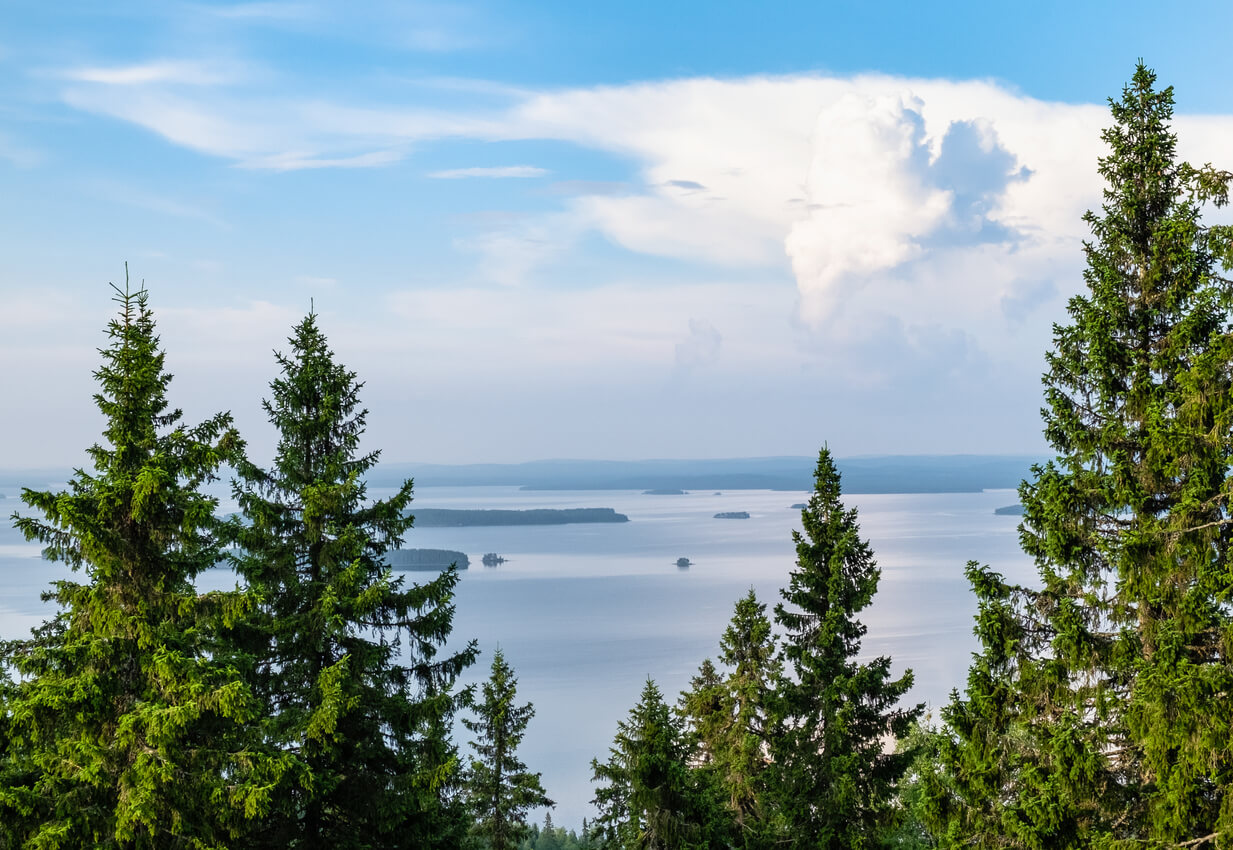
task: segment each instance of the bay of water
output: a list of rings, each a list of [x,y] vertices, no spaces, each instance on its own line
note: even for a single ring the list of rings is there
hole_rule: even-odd
[[[461,550],[472,560],[457,589],[454,644],[476,638],[483,654],[467,681],[485,679],[493,648],[500,647],[517,673],[520,701],[533,701],[536,711],[519,754],[532,770],[542,771],[545,789],[556,802],[554,823],[577,827],[591,812],[590,759],[605,758],[618,722],[627,715],[649,675],[672,701],[705,657],[714,657],[735,602],[751,588],[772,608],[794,565],[793,528],[800,528],[800,514],[789,505],[807,500],[807,493],[755,491],[696,492],[681,496],[653,496],[634,491],[522,491],[512,487],[420,488],[413,507],[534,509],[607,506],[630,517],[628,524],[413,529],[405,546]],[[896,673],[911,667],[916,682],[908,700],[927,703],[935,714],[953,687],[962,688],[975,641],[971,633],[975,606],[962,572],[968,559],[988,564],[1014,580],[1031,581],[1034,569],[1018,547],[1017,518],[993,515],[994,508],[1017,501],[1013,490],[960,494],[854,495],[846,501],[857,507],[863,535],[870,540],[883,574],[878,595],[861,617],[869,629],[863,647],[866,656],[891,655]],[[20,637],[50,612],[38,597],[49,581],[69,574],[63,567],[40,560],[38,548],[5,524],[0,525],[0,637]],[[234,576],[216,569],[200,579],[203,586],[231,586]],[[509,560],[494,569],[481,566],[480,557],[494,551]],[[0,510],[18,510],[17,491],[7,490]],[[714,519],[720,511],[748,511],[750,519]],[[679,556],[695,562],[687,570],[674,566]]]

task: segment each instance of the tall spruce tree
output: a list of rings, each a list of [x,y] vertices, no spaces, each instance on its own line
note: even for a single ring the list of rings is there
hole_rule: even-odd
[[[720,641],[720,660],[731,670],[726,682],[732,706],[730,733],[720,758],[721,786],[727,794],[727,802],[742,833],[756,835],[761,832],[767,815],[764,797],[764,774],[769,758],[769,706],[772,690],[781,677],[782,667],[765,604],[758,601],[755,591],[751,591],[736,603],[733,616]]]
[[[460,842],[468,823],[457,796],[457,752],[449,738],[450,720],[457,706],[454,680],[476,655],[474,642],[454,654],[439,654],[451,630],[457,573],[451,568],[425,584],[405,585],[382,560],[411,526],[412,482],[406,481],[390,499],[369,500],[363,475],[377,463],[378,453],[358,450],[367,412],[359,406],[360,385],[354,373],[337,363],[312,313],[294,328],[289,355],[275,355],[282,372],[263,406],[279,435],[274,464],[269,471],[242,460],[233,490],[243,515],[230,524],[237,570],[264,602],[235,634],[238,655],[252,660],[251,674],[269,717],[263,732],[271,743],[296,756],[303,772],[296,783],[284,783],[263,829],[250,837],[251,846],[359,848],[448,847]]]
[[[166,393],[169,382],[144,287],[134,292],[114,286],[120,314],[110,324],[95,400],[106,421],[103,443],[89,449],[94,472],[76,471],[65,492],[23,490],[23,501],[43,517],[14,516],[26,539],[41,541],[46,556],[84,573],[84,581],[57,581],[46,597],[58,605],[58,613],[29,639],[4,643],[0,666],[14,668],[19,678],[5,689],[2,721],[7,750],[0,791],[0,820],[11,847],[201,848],[226,846],[243,830],[246,819],[263,816],[287,759],[262,750],[248,732],[261,710],[247,684],[216,643],[217,625],[243,615],[250,598],[237,592],[197,593],[192,579],[222,558],[213,532],[216,500],[200,492],[222,464],[236,457],[242,445],[226,413],[193,427],[182,424],[180,411],[169,409]]]
[[[896,708],[897,703],[912,684],[911,672],[892,680],[888,656],[860,664],[857,659],[866,628],[855,616],[872,601],[880,577],[868,542],[861,540],[856,509],[845,509],[841,501],[840,477],[827,448],[821,450],[815,471],[815,489],[801,515],[805,533],[793,532],[798,561],[774,614],[784,632],[783,655],[791,675],[781,677],[775,695],[777,728],[771,736],[773,761],[769,769],[781,831],[779,846],[795,848],[859,848],[875,846],[892,804],[895,784],[912,760],[912,752],[887,752],[887,739],[905,737],[924,707]]]
[[[515,753],[535,712],[531,704],[516,705],[517,680],[499,648],[494,655],[489,679],[481,686],[482,700],[475,705],[476,719],[462,718],[463,725],[479,737],[471,744],[476,754],[464,779],[467,799],[476,822],[473,831],[489,850],[513,850],[527,833],[526,814],[532,808],[556,805],[546,795],[538,773],[531,773]]]
[[[1106,182],[1102,210],[1085,216],[1093,237],[1086,245],[1085,293],[1069,301],[1070,324],[1054,328],[1054,349],[1047,354],[1045,433],[1058,455],[1019,488],[1025,510],[1020,540],[1041,574],[1039,588],[997,588],[998,608],[982,605],[983,657],[998,662],[952,709],[961,816],[1009,847],[1189,847],[1233,845],[1233,667],[1230,663],[1233,520],[1229,506],[1233,491],[1233,339],[1229,319],[1233,291],[1218,269],[1233,259],[1230,228],[1201,225],[1202,204],[1225,205],[1231,174],[1177,161],[1172,89],[1156,90],[1155,74],[1140,64],[1119,100],[1109,100],[1114,124],[1101,135],[1109,150],[1097,169]],[[1016,764],[1010,775],[995,768],[998,761]]]

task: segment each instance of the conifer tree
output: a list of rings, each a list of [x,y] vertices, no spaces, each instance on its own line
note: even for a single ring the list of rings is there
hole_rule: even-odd
[[[736,603],[733,617],[722,637],[720,659],[732,671],[725,682],[732,705],[730,735],[720,760],[721,786],[727,794],[727,804],[735,815],[737,826],[744,832],[758,832],[766,816],[764,799],[764,774],[769,758],[769,705],[772,689],[781,677],[782,667],[765,604],[759,602],[752,588],[748,594]]]
[[[249,838],[254,847],[443,847],[458,843],[466,829],[465,813],[456,797],[457,755],[448,733],[458,698],[452,684],[476,653],[474,643],[453,654],[439,654],[451,631],[456,570],[450,569],[422,585],[395,578],[383,559],[412,525],[410,480],[388,499],[369,500],[363,475],[377,463],[378,452],[359,452],[367,411],[360,407],[357,376],[336,362],[312,313],[294,328],[289,355],[275,355],[281,370],[264,407],[279,436],[274,464],[268,471],[248,461],[239,462],[234,492],[242,513],[228,528],[239,551],[234,566],[264,603],[234,634],[238,653],[252,660],[252,676],[269,717],[263,733],[274,745],[296,756],[304,772],[297,783],[284,785],[263,830]]]
[[[1199,223],[1203,203],[1226,204],[1231,174],[1177,162],[1172,89],[1156,90],[1154,73],[1140,64],[1119,100],[1109,100],[1114,124],[1101,135],[1109,150],[1097,169],[1106,182],[1102,210],[1084,216],[1094,238],[1085,244],[1087,292],[1070,300],[1071,323],[1054,329],[1054,349],[1047,354],[1045,434],[1058,455],[1019,488],[1025,510],[1020,540],[1036,562],[1042,585],[1006,596],[1013,603],[1013,630],[983,634],[986,658],[1004,656],[1008,633],[1015,638],[1000,709],[979,685],[952,709],[963,811],[1005,847],[1224,846],[1233,840],[1233,719],[1230,610],[1233,477],[1233,344],[1230,283],[1217,272],[1232,260],[1230,228]],[[1012,758],[1017,769],[1005,778],[991,764]]]
[[[965,570],[978,602],[975,631],[982,650],[974,654],[967,678],[966,699],[953,690],[950,703],[941,710],[947,727],[934,736],[936,756],[932,764],[924,765],[916,782],[917,801],[916,812],[921,825],[944,847],[991,846],[1005,844],[1007,816],[1013,809],[1015,786],[1022,773],[1033,769],[1024,760],[1024,738],[1019,729],[1019,704],[1015,693],[1026,629],[1019,612],[1031,602],[1031,592],[1006,582],[1001,575],[972,561]]]
[[[684,850],[710,848],[720,834],[714,795],[698,773],[690,769],[691,751],[679,721],[654,682],[648,678],[639,702],[631,711],[627,720],[620,722],[608,762],[592,761],[594,781],[599,784],[594,801],[600,814],[592,826],[605,847],[627,850]]]
[[[897,784],[896,799],[892,818],[882,835],[878,846],[890,850],[924,850],[941,846],[934,828],[936,818],[933,807],[935,788],[946,788],[947,775],[941,768],[942,760],[941,751],[948,739],[944,733],[930,722],[930,716],[920,719],[906,737],[897,743],[898,750],[913,753],[913,760]],[[983,846],[973,839],[968,846]]]
[[[191,428],[166,401],[169,382],[145,288],[133,292],[126,282],[124,289],[114,286],[120,315],[109,323],[95,400],[106,421],[102,442],[88,450],[94,471],[77,470],[65,492],[23,490],[23,501],[43,517],[14,516],[26,538],[43,543],[46,557],[69,564],[83,579],[56,581],[48,594],[59,612],[29,639],[4,643],[0,666],[14,668],[19,678],[5,689],[2,713],[7,752],[0,791],[0,818],[12,847],[198,848],[227,846],[248,820],[265,815],[269,790],[286,768],[286,757],[264,751],[248,732],[261,710],[239,670],[229,663],[215,640],[219,623],[241,617],[251,600],[238,592],[197,593],[192,580],[222,558],[214,533],[216,500],[200,492],[222,464],[236,458],[242,443],[224,413]]]
[[[682,693],[678,702],[681,717],[692,740],[690,747],[694,751],[696,763],[704,769],[714,769],[718,754],[724,747],[725,736],[731,725],[730,719],[732,711],[730,696],[723,680],[710,658],[705,658],[699,668],[698,673],[691,677],[689,689]]]
[[[885,739],[905,737],[924,707],[895,708],[913,681],[910,671],[892,680],[889,657],[881,657],[864,664],[857,661],[865,628],[855,616],[872,601],[880,577],[870,546],[860,538],[856,510],[843,508],[839,474],[827,449],[821,450],[815,471],[815,489],[801,515],[805,534],[794,531],[798,562],[774,614],[784,631],[783,656],[791,674],[780,678],[775,698],[777,730],[771,736],[773,759],[770,778],[782,831],[780,846],[795,848],[858,848],[874,846],[891,804],[896,783],[913,757],[910,752],[886,753]]]
[[[512,850],[527,833],[526,816],[529,809],[556,805],[546,795],[541,783],[541,773],[531,773],[515,753],[535,712],[530,702],[520,706],[515,703],[517,680],[499,648],[494,654],[490,677],[481,687],[482,700],[475,708],[477,719],[463,718],[462,723],[478,737],[471,745],[478,757],[473,759],[464,779],[467,798],[476,821],[473,832],[484,840],[488,850]],[[545,820],[545,831],[551,827],[550,813]]]
[[[746,847],[760,846],[768,817],[764,775],[770,754],[768,708],[772,691],[781,674],[781,665],[765,604],[759,602],[753,589],[735,604],[733,617],[720,640],[720,658],[729,673],[723,678],[707,658],[680,701],[682,715],[697,742],[697,761],[702,769],[710,772],[732,819],[739,843]]]

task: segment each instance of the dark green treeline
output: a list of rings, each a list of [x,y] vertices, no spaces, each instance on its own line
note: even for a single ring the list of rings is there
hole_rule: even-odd
[[[550,803],[537,775],[516,754],[534,707],[517,702],[515,671],[499,653],[478,693],[457,683],[477,655],[474,644],[449,653],[456,572],[411,585],[391,573],[387,557],[411,527],[409,480],[388,500],[369,501],[364,483],[378,456],[358,452],[365,419],[357,376],[337,363],[311,314],[295,328],[264,407],[279,439],[271,469],[251,464],[227,414],[189,426],[167,400],[169,381],[145,290],[118,289],[94,398],[106,421],[103,439],[63,492],[23,492],[35,516],[15,517],[17,527],[76,573],[48,591],[58,613],[26,639],[0,644],[0,848],[647,848],[1233,848],[1233,475],[1233,283],[1233,229],[1201,223],[1203,207],[1226,205],[1231,174],[1177,160],[1172,94],[1141,64],[1112,109],[1099,171],[1106,183],[1102,210],[1087,214],[1085,293],[1075,297],[1046,357],[1044,427],[1057,456],[1021,486],[1023,548],[1036,562],[1040,582],[1020,587],[976,562],[966,568],[977,602],[978,652],[936,727],[921,722],[921,706],[901,705],[913,677],[892,675],[890,658],[863,659],[860,614],[872,601],[880,575],[827,449],[821,450],[788,585],[771,611],[751,593],[737,602],[714,661],[707,659],[674,703],[649,679],[604,759],[593,761],[598,816],[579,833],[525,824],[528,809]],[[223,522],[202,487],[230,468],[240,514]],[[198,593],[194,577],[227,558],[242,581],[234,591]],[[460,712],[474,738],[468,760],[451,736]]]

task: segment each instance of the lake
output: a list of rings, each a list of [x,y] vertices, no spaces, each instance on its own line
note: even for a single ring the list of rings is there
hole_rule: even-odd
[[[485,509],[609,507],[631,518],[620,524],[413,529],[404,545],[465,551],[472,562],[458,586],[454,640],[478,639],[483,655],[467,680],[485,679],[493,648],[500,646],[517,674],[520,701],[533,701],[536,711],[519,754],[532,770],[542,771],[544,787],[556,804],[554,823],[575,827],[591,814],[590,759],[605,758],[617,725],[635,703],[648,675],[672,701],[706,657],[714,657],[734,604],[751,586],[772,609],[795,561],[791,530],[800,527],[800,514],[788,506],[806,500],[807,493],[741,490],[648,496],[636,491],[522,491],[514,487],[419,488],[413,507]],[[952,688],[963,686],[975,641],[971,632],[975,606],[962,572],[968,559],[986,563],[1016,580],[1031,581],[1035,570],[1018,548],[1017,517],[994,516],[993,509],[1018,501],[1013,490],[959,494],[854,495],[845,500],[858,508],[862,534],[870,540],[883,574],[878,595],[861,617],[869,630],[863,645],[866,656],[891,655],[896,673],[909,666],[917,679],[909,699],[936,707],[945,703]],[[0,637],[20,637],[48,613],[38,597],[48,581],[68,572],[39,558],[39,546],[27,543],[6,524],[0,531]],[[218,569],[201,577],[203,587],[231,586],[234,578]],[[479,564],[484,552],[497,552],[508,560],[493,569]],[[7,513],[22,507],[11,487],[0,507]],[[750,519],[714,519],[715,513],[747,511]],[[674,565],[679,556],[694,563],[685,570]]]

